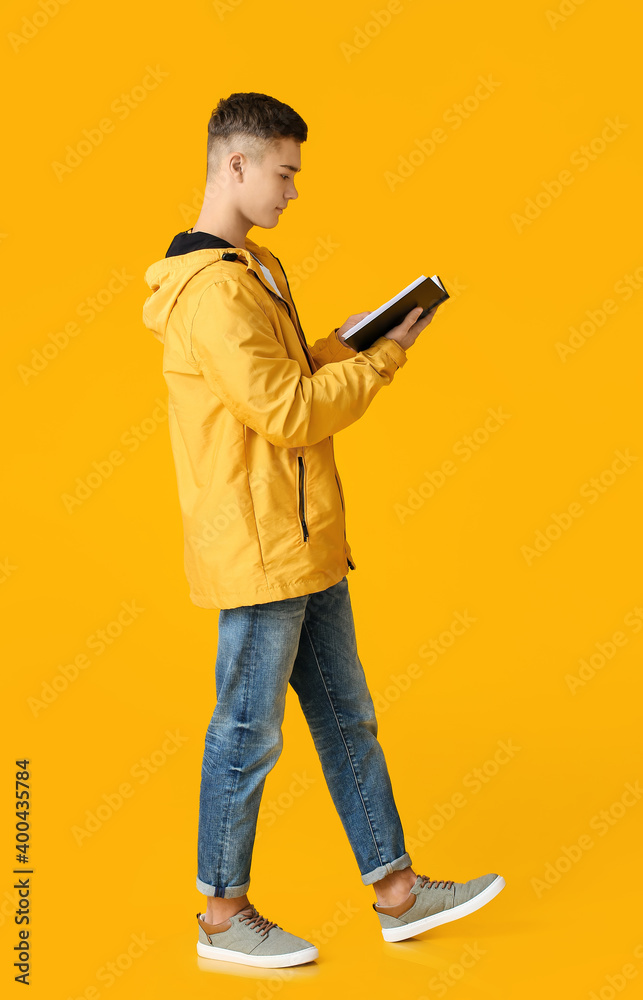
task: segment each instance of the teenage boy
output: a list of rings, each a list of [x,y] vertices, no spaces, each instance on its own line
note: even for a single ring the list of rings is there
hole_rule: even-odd
[[[297,691],[328,785],[365,884],[373,886],[378,901],[373,904],[385,940],[399,941],[480,908],[502,889],[505,879],[493,873],[462,883],[416,875],[411,866],[382,748],[374,708],[357,650],[347,573],[356,568],[346,536],[343,490],[333,455],[333,435],[361,417],[377,394],[407,361],[407,351],[435,314],[418,321],[419,307],[367,350],[356,352],[339,337],[367,314],[352,314],[342,326],[308,346],[281,262],[268,250],[246,237],[253,226],[271,230],[298,193],[294,183],[308,126],[291,107],[261,93],[236,93],[220,101],[209,120],[205,198],[195,226],[174,236],[165,257],[150,266],[144,277],[152,292],[144,304],[143,322],[164,345],[163,370],[169,391],[169,424],[184,531],[184,565],[194,605],[219,611],[215,674],[217,703],[206,733],[200,787],[197,887],[208,898],[205,913],[197,913],[199,956],[264,967],[284,967],[312,961],[318,948],[262,916],[248,899],[251,858],[263,785],[283,749],[282,727],[288,683]],[[332,873],[332,857],[310,859],[320,873]]]

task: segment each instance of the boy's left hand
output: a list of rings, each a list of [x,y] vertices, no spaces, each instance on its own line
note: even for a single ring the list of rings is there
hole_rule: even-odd
[[[347,332],[364,318],[369,315],[371,311],[366,311],[356,314],[350,315],[341,327],[337,331],[337,336],[341,339],[345,346],[350,348],[351,346],[344,341],[341,335]]]

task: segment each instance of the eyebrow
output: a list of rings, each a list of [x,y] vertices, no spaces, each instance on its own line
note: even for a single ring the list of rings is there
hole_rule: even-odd
[[[285,164],[281,164],[278,166],[286,167],[296,173],[296,172],[301,171],[301,167],[296,167],[291,165]]]

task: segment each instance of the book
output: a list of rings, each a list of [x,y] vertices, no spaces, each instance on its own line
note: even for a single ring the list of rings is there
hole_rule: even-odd
[[[430,310],[450,297],[438,275],[427,277],[423,274],[391,299],[375,310],[345,333],[340,335],[346,344],[358,352],[368,348],[379,338],[401,323],[411,310],[419,305],[424,308],[418,319],[423,318]]]

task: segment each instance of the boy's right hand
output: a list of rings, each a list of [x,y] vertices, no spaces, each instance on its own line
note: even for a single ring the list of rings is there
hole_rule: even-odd
[[[422,307],[419,306],[409,312],[403,321],[397,326],[389,331],[383,336],[396,341],[405,351],[414,343],[418,336],[432,320],[438,308],[439,304],[430,310],[422,320],[416,320],[422,311]]]

